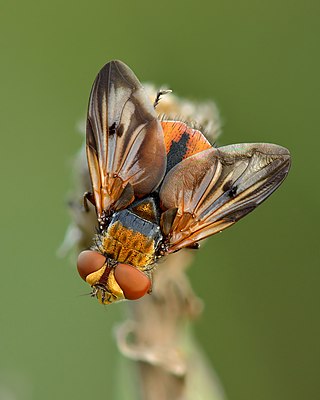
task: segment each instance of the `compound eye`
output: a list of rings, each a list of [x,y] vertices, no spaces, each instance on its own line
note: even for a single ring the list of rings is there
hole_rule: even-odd
[[[82,279],[86,280],[86,277],[92,273],[97,271],[102,268],[106,261],[106,258],[101,254],[96,251],[89,250],[85,250],[80,253],[78,257],[77,264],[77,268],[79,273],[82,278]]]
[[[122,290],[124,294],[126,299],[133,300],[139,299],[145,295],[149,290],[151,286],[151,282],[149,278],[142,272],[136,268],[130,265],[126,264],[119,263],[115,268],[114,276],[118,284]]]

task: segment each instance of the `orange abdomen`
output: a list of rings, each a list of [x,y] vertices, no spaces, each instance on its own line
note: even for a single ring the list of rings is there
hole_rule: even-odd
[[[155,262],[155,255],[158,245],[162,238],[159,226],[152,222],[145,220],[134,213],[126,209],[114,214],[112,219],[107,229],[103,235],[101,242],[103,249],[108,256],[118,262],[132,265],[141,269]]]

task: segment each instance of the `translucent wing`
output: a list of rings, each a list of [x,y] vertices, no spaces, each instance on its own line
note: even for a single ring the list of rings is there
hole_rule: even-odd
[[[166,167],[166,154],[162,129],[152,105],[135,75],[125,64],[119,61],[111,61],[101,69],[93,85],[89,101],[87,123],[87,157],[96,209],[99,217],[103,211],[108,212],[125,206],[136,197],[141,197],[153,191],[160,183],[164,175]],[[125,199],[121,202],[121,197]]]
[[[167,237],[168,253],[193,244],[230,226],[250,212],[266,199],[284,180],[290,167],[290,155],[287,149],[273,144],[238,144],[217,148],[207,149],[182,161],[169,171],[165,178],[160,191],[160,198],[162,206],[165,211],[162,215],[162,224]]]

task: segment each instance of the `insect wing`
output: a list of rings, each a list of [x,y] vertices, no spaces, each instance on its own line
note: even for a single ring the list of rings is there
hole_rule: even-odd
[[[101,69],[93,85],[88,106],[86,150],[95,203],[98,216],[104,211],[108,212],[111,208],[116,209],[127,206],[135,197],[141,197],[153,191],[160,183],[164,175],[166,167],[166,156],[162,128],[152,105],[135,75],[125,64],[119,61],[111,61]],[[120,196],[126,196],[125,200],[121,202]]]
[[[172,219],[171,229],[162,221],[166,225],[168,246],[168,254],[187,246],[190,246],[198,241],[223,230],[236,222],[254,209],[268,197],[284,180],[290,168],[290,155],[287,149],[277,145],[261,144],[239,144],[205,150],[190,157],[177,164],[165,177],[160,193],[161,206]]]

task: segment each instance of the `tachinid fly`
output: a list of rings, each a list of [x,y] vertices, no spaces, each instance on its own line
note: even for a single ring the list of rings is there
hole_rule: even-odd
[[[284,180],[290,168],[290,155],[288,150],[278,145],[261,143],[255,144],[238,144],[215,148],[210,144],[200,131],[188,127],[185,123],[176,121],[159,121],[154,108],[159,98],[152,104],[134,73],[122,61],[111,61],[102,68],[93,84],[88,107],[86,142],[87,157],[92,186],[92,192],[86,194],[85,201],[91,201],[97,212],[98,230],[91,249],[81,252],[78,258],[78,271],[82,278],[92,286],[92,293],[104,305],[123,299],[137,299],[152,291],[152,272],[158,259],[183,248],[196,248],[199,241],[232,225],[262,203]]]

